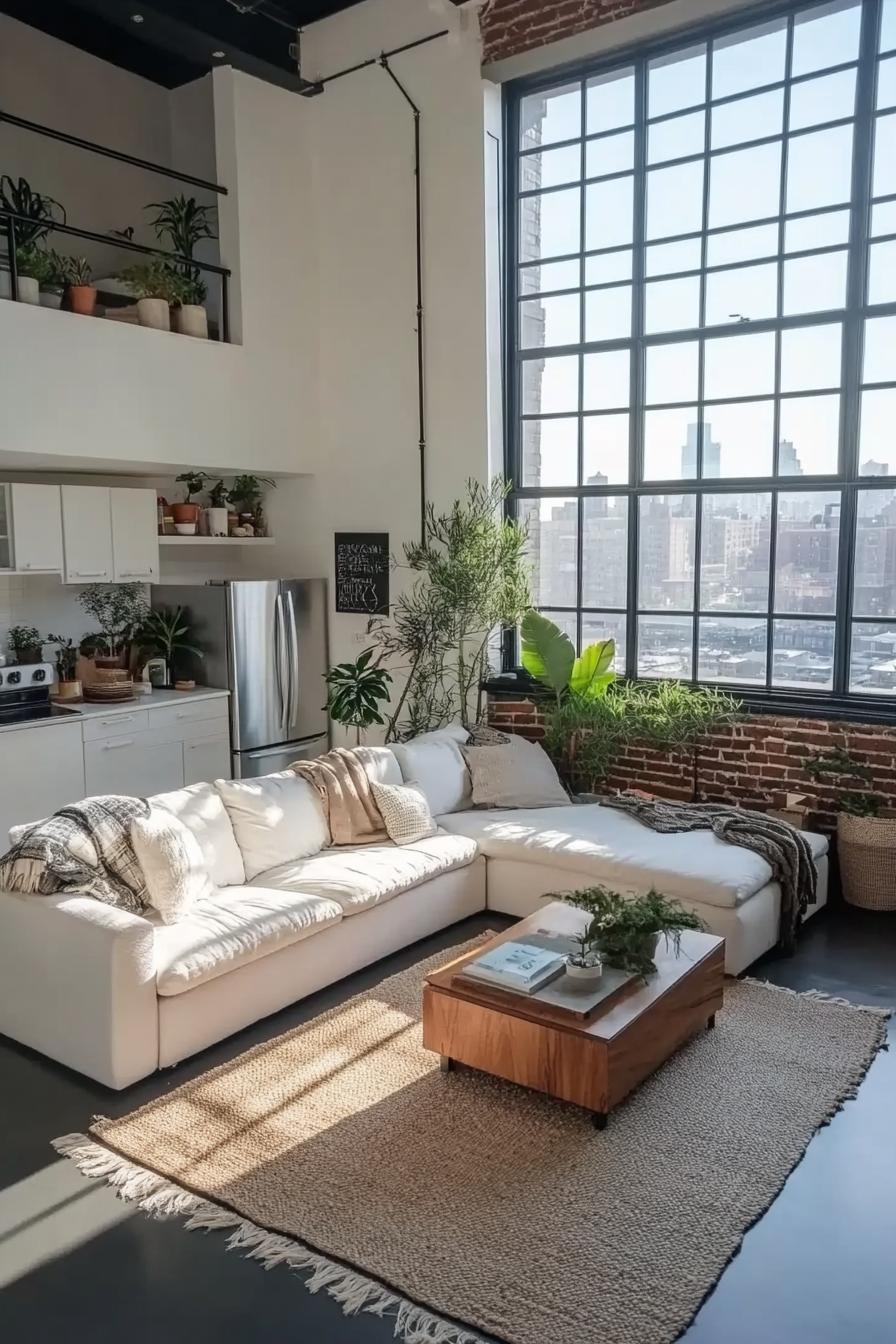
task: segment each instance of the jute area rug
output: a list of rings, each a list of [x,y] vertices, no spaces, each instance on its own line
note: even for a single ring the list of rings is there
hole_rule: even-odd
[[[310,1022],[200,1077],[120,1120],[98,1120],[87,1135],[69,1135],[55,1143],[89,1175],[106,1180],[153,1216],[185,1218],[187,1228],[228,1230],[229,1244],[270,1268],[279,1264],[300,1270],[311,1291],[326,1290],[349,1311],[392,1316],[396,1336],[409,1344],[476,1344],[481,1332],[516,1344],[668,1344],[688,1324],[754,1221],[768,1208],[816,1131],[856,1089],[884,1038],[886,1014],[747,982],[729,982],[717,1027],[685,1047],[611,1116],[607,1132],[597,1133],[583,1112],[469,1070],[442,1075],[436,1057],[422,1050],[419,1018],[423,975],[450,959],[444,951]]]

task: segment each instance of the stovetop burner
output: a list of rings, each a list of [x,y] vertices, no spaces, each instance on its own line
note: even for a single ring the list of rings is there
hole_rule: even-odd
[[[50,691],[54,678],[54,669],[50,663],[34,663],[0,667],[0,724],[5,724],[52,718],[67,712],[54,707],[50,700]]]

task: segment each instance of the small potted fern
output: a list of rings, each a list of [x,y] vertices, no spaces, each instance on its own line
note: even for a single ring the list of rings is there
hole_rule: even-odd
[[[655,957],[660,938],[678,954],[683,930],[705,930],[703,921],[676,901],[665,897],[654,889],[639,897],[628,897],[601,885],[569,892],[553,894],[550,899],[559,899],[583,911],[591,917],[587,932],[590,943],[604,963],[646,977],[656,972]]]

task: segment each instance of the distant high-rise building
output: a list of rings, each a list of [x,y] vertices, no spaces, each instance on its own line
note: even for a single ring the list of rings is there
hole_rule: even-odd
[[[889,475],[889,464],[870,459],[860,465],[860,475],[865,476],[882,475],[884,476]]]
[[[721,445],[711,439],[711,425],[707,423],[703,427],[702,441],[703,452],[702,475],[709,478],[717,478],[721,475],[720,462]],[[687,441],[681,450],[681,479],[695,478],[698,473],[698,425],[690,424],[687,431]]]
[[[779,465],[778,470],[781,475],[794,476],[800,476],[804,474],[801,463],[793,442],[782,438],[779,442]]]

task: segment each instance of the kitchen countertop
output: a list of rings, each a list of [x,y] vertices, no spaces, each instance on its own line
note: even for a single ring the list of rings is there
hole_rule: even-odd
[[[49,717],[9,723],[0,725],[0,733],[15,730],[54,726],[98,716],[105,718],[117,714],[126,714],[156,709],[185,701],[193,701],[228,697],[230,692],[224,689],[201,686],[190,692],[161,689],[154,689],[151,694],[138,696],[135,700],[116,704],[104,704],[84,703],[70,706],[64,705],[55,706],[61,711]]]

